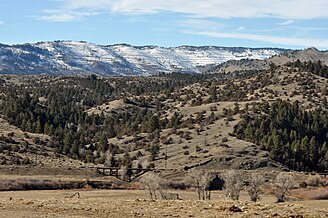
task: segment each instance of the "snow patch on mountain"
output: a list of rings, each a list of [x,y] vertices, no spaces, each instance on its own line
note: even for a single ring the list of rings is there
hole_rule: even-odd
[[[73,75],[84,75],[93,74],[102,75],[139,76],[152,75],[160,73],[180,72],[187,73],[200,73],[200,67],[220,64],[230,60],[251,59],[257,59],[261,60],[284,52],[284,49],[279,49],[265,48],[261,49],[206,46],[199,47],[191,46],[184,46],[168,48],[153,46],[133,46],[125,44],[104,46],[82,41],[55,41],[53,42],[41,42],[32,44],[14,45],[12,46],[0,44],[0,73],[21,74]]]

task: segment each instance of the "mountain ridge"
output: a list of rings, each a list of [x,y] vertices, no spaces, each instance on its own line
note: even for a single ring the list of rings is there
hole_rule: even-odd
[[[190,46],[186,45],[175,47],[163,47],[151,45],[141,46],[135,46],[127,44],[99,45],[84,41],[49,41],[47,42],[28,43],[15,45],[10,45],[0,44],[0,73],[5,74],[18,74],[59,75],[68,76],[93,74],[107,76],[142,76],[155,75],[161,73],[179,72],[184,73],[202,73],[203,69],[223,63],[230,60],[253,59],[262,60],[283,53],[290,50],[277,48],[257,48],[235,47],[209,46]]]

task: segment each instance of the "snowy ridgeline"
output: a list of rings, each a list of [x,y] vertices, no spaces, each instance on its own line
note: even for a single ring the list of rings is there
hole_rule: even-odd
[[[185,46],[171,48],[167,48],[152,46],[137,47],[124,44],[118,45],[103,46],[85,42],[65,41],[56,41],[54,42],[43,42],[32,44],[15,45],[11,46],[0,44],[0,73],[16,74],[36,74],[59,75],[84,75],[88,74],[109,75],[151,75],[161,73],[179,72],[188,73],[200,73],[202,67],[220,64],[229,60],[252,59],[264,59],[283,52],[286,50],[266,48],[260,49],[206,46],[201,47]]]

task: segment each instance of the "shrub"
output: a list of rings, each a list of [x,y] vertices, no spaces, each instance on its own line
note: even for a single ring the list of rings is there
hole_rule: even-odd
[[[23,166],[24,165],[27,165],[31,163],[30,159],[27,157],[25,157],[22,161]]]
[[[209,184],[212,179],[211,175],[203,170],[189,170],[186,176],[186,181],[190,183],[190,185],[196,189],[197,191],[199,200],[211,199],[210,198],[210,193],[208,188],[209,186]]]
[[[260,188],[264,182],[264,177],[260,174],[252,173],[249,183],[247,187],[247,190],[249,195],[251,199],[251,201],[255,202],[260,199]]]
[[[182,148],[184,149],[188,149],[190,147],[188,145],[184,145]]]
[[[45,190],[66,189],[76,189],[81,188],[85,185],[84,182],[80,182],[76,181],[68,182],[45,180],[41,180],[26,178],[17,178],[19,179],[7,180],[1,180],[0,183],[0,190],[3,191],[25,190]]]
[[[18,152],[19,150],[19,146],[16,144],[15,144],[11,146],[11,150],[15,152]]]
[[[316,174],[317,175],[311,175],[307,178],[305,182],[308,183],[306,184],[310,186],[317,187],[323,185],[324,185],[325,181],[324,180],[320,175]]]
[[[277,195],[278,201],[279,202],[284,202],[286,197],[285,197],[288,192],[293,188],[295,183],[294,179],[295,178],[291,175],[283,172],[278,174],[275,180],[275,186],[278,188],[279,192],[278,197]]]
[[[156,200],[157,199],[157,195],[156,193],[160,188],[160,181],[161,179],[156,173],[150,172],[143,176],[140,181],[144,189],[146,189],[149,191],[150,197],[152,200]]]
[[[183,181],[166,181],[166,185],[164,185],[168,188],[175,189],[187,190],[185,189],[190,188],[190,185]]]
[[[240,192],[243,186],[243,181],[241,175],[241,173],[237,171],[227,171],[227,172],[223,174],[224,184],[224,190],[227,197],[232,199],[233,200],[238,200],[239,198]]]
[[[199,152],[203,150],[201,147],[197,146],[195,148],[197,153],[198,152]]]
[[[227,137],[223,137],[225,138],[222,138],[222,143],[228,142],[228,138]]]
[[[302,182],[299,184],[300,188],[305,188],[309,185],[305,182]]]
[[[170,137],[168,138],[163,139],[162,143],[163,141],[163,144],[172,144],[173,143],[173,139]]]

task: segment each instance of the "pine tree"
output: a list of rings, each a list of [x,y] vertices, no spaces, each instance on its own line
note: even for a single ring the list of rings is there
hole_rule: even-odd
[[[210,96],[211,103],[212,102],[216,102],[218,98],[217,97],[217,89],[215,85],[213,83],[209,90]]]
[[[126,150],[123,157],[122,165],[126,167],[129,167],[132,163],[130,155],[128,151]]]
[[[153,115],[153,117],[152,115],[148,122],[148,132],[151,133],[155,131],[156,130],[160,129],[160,123],[159,119],[157,115]]]
[[[160,151],[160,146],[159,144],[155,144],[151,146],[148,150],[150,153],[150,161],[154,161],[157,157]]]
[[[98,145],[98,149],[96,150],[103,152],[108,149],[108,141],[107,137],[105,133],[103,133],[100,138],[99,141]]]
[[[310,141],[309,145],[310,145],[309,155],[309,159],[311,163],[312,168],[313,167],[316,166],[318,158],[318,153],[316,140],[315,136],[313,136]]]
[[[43,130],[42,125],[40,119],[38,119],[36,125],[36,132],[39,133],[43,133]]]
[[[246,139],[251,140],[255,139],[254,138],[254,134],[255,134],[253,127],[251,123],[250,122],[247,126],[247,128],[245,130],[245,135]]]

